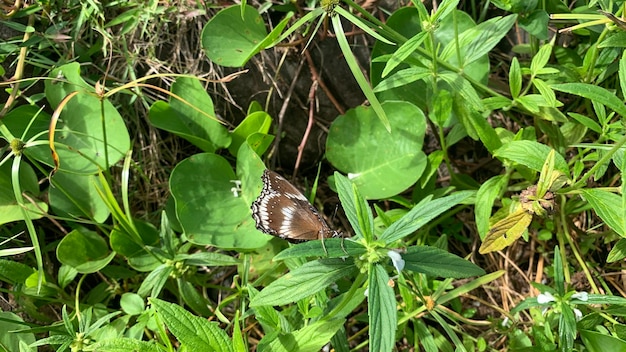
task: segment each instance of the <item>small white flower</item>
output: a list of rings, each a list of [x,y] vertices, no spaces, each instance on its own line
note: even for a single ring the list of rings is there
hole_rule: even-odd
[[[583,301],[587,301],[588,299],[588,293],[584,291],[583,291],[575,293],[570,297],[573,299],[577,299]]]
[[[231,188],[231,192],[233,193],[234,197],[239,197],[239,193],[241,190],[241,181],[239,180],[231,180],[229,181],[235,184],[235,185],[236,186]]]
[[[505,317],[501,323],[501,326],[505,328],[509,326],[511,324],[509,324],[510,322],[508,317]]]
[[[555,301],[555,299],[553,295],[549,292],[544,292],[546,293],[539,294],[537,297],[537,302],[540,304],[544,304]]]
[[[576,321],[578,321],[582,319],[582,312],[578,309],[574,308],[573,310],[575,315]]]
[[[397,271],[397,272],[401,272],[403,269],[405,265],[405,261],[404,261],[399,253],[395,251],[391,250],[387,252],[388,257],[391,259],[393,264]]]
[[[364,296],[367,297],[368,297],[368,292],[369,288],[365,288],[367,289],[364,291]]]

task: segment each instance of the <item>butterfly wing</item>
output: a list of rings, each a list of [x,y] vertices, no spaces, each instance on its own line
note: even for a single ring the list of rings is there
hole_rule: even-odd
[[[252,210],[257,229],[265,233],[283,238],[293,242],[297,242],[338,236],[337,232],[331,229],[316,210],[299,190],[280,175],[270,170],[265,170],[262,177],[263,183],[263,188],[260,195],[252,204]]]

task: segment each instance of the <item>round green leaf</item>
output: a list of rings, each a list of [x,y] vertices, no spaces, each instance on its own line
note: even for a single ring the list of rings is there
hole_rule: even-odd
[[[338,169],[347,174],[351,181],[358,186],[359,190],[364,197],[370,199],[386,198],[401,193],[417,181],[426,167],[426,155],[421,151],[426,125],[426,120],[422,111],[412,104],[405,102],[385,102],[383,106],[391,126],[390,134],[380,122],[373,110],[367,107],[358,107],[337,118],[331,126],[328,136],[326,148],[326,155],[329,161]]]
[[[59,244],[57,248],[57,257],[62,264],[70,266],[74,268],[80,273],[92,273],[98,271],[106,266],[113,258],[115,252],[110,252],[106,242],[103,238],[93,231],[82,229],[80,230],[74,230],[64,237]]]
[[[239,177],[234,173],[228,161],[220,156],[214,154],[205,153],[192,156],[179,163],[172,172],[170,179],[170,189],[176,203],[176,214],[186,236],[191,242],[202,245],[212,245],[222,248],[257,248],[265,244],[270,237],[262,234],[256,229],[251,214],[250,205],[259,192],[253,192],[249,182],[244,186],[244,180],[239,181]],[[260,173],[257,181],[260,186]]]
[[[255,8],[246,5],[243,8],[239,6],[232,6],[222,10],[215,15],[207,24],[202,32],[202,46],[210,60],[222,66],[231,67],[241,67],[254,55],[262,49],[259,45],[267,35],[265,24],[263,20]]]
[[[96,176],[92,175],[81,175],[58,171],[51,179],[53,186],[49,191],[49,197],[50,205],[55,212],[62,216],[73,218],[77,218],[86,217],[94,220],[99,223],[104,222],[108,217],[110,213],[104,202],[96,190],[94,183]]]
[[[138,315],[142,313],[145,309],[145,305],[142,297],[137,294],[128,292],[123,294],[120,300],[120,305],[122,309],[126,314],[133,315]]]
[[[60,169],[83,174],[93,174],[116,163],[124,157],[126,152],[130,149],[130,138],[123,119],[111,102],[105,99],[101,101],[94,92],[94,88],[88,85],[80,76],[80,67],[78,63],[72,63],[55,69],[50,73],[50,77],[67,79],[69,83],[53,80],[46,80],[45,87],[46,96],[51,105],[56,108],[61,100],[74,91],[81,91],[67,102],[56,125],[55,140],[56,149],[60,159]],[[48,145],[29,148],[33,157],[49,165],[53,165]]]

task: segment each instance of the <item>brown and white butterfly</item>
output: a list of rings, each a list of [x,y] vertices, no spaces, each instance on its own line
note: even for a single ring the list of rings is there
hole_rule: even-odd
[[[270,170],[266,169],[262,175],[263,187],[259,197],[251,204],[252,216],[256,223],[256,228],[265,233],[285,239],[292,242],[298,242],[335,237],[341,237],[340,233],[330,228],[319,213],[299,190],[280,175]]]

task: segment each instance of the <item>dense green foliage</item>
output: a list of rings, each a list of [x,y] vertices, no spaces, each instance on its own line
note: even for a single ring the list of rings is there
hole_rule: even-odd
[[[330,343],[335,351],[423,350],[428,351],[626,351],[625,296],[620,278],[626,251],[626,132],[626,69],[624,3],[547,1],[475,2],[443,1],[433,10],[416,1],[388,11],[366,10],[350,0],[323,1],[302,8],[296,3],[186,8],[161,3],[69,1],[64,7],[54,2],[17,3],[4,11],[2,24],[15,35],[0,43],[5,92],[0,121],[0,222],[2,238],[0,278],[9,308],[0,312],[0,345],[7,351],[63,350],[82,351],[318,351]],[[290,41],[304,57],[316,40],[335,40],[346,66],[369,103],[335,115],[327,130],[323,167],[310,190],[328,186],[338,195],[345,232],[351,238],[318,240],[291,245],[257,230],[249,207],[262,190],[261,174],[273,157],[283,134],[281,118],[256,101],[241,109],[245,116],[234,126],[221,118],[226,100],[207,92],[208,84],[228,85],[234,76],[225,76],[217,82],[178,70],[145,69],[142,64],[155,61],[168,28],[182,28],[181,21],[203,27],[196,44],[212,64],[237,69]],[[367,37],[372,45],[368,63],[359,62],[353,48],[355,36]],[[162,192],[155,191],[155,168],[166,174]],[[504,46],[514,29],[519,34],[511,48]],[[305,146],[313,120],[302,137]],[[566,46],[564,35],[576,38]],[[369,78],[361,68],[369,64]]]

